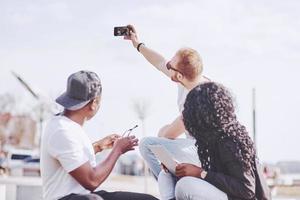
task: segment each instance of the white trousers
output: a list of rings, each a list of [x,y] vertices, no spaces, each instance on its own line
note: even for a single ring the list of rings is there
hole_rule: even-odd
[[[228,200],[226,193],[223,192],[211,184],[206,181],[199,178],[191,177],[184,177],[179,180],[174,176],[170,173],[168,173],[161,171],[158,178],[159,189],[162,200],[167,200],[171,199],[176,198],[176,200]]]

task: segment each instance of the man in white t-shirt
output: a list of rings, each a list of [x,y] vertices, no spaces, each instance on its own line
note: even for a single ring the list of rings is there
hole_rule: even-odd
[[[168,199],[168,197],[164,197],[161,190],[167,184],[168,179],[165,178],[166,174],[162,172],[160,164],[148,146],[155,145],[163,145],[174,157],[187,158],[182,162],[190,162],[199,165],[200,163],[195,145],[195,140],[191,138],[191,137],[185,129],[182,119],[182,115],[181,114],[187,93],[199,84],[210,80],[202,75],[203,67],[202,60],[199,54],[196,50],[189,48],[183,48],[178,50],[170,61],[168,61],[160,54],[139,41],[136,30],[132,25],[127,25],[130,31],[130,35],[123,38],[127,40],[131,40],[133,46],[144,56],[147,61],[177,84],[178,88],[178,95],[177,102],[180,114],[173,122],[161,128],[158,134],[158,137],[146,137],[141,140],[139,147],[141,154],[146,161],[154,176],[159,179],[160,190],[163,199]],[[186,138],[177,138],[185,132]]]
[[[42,136],[41,157],[41,172],[43,184],[43,197],[47,200],[88,200],[92,199],[97,200],[136,200],[140,199],[155,200],[156,198],[146,194],[133,193],[127,192],[117,192],[95,191],[106,179],[111,172],[116,162],[121,155],[129,151],[134,150],[134,147],[138,145],[138,140],[133,136],[125,137],[121,137],[116,134],[110,135],[92,144],[83,128],[84,122],[94,117],[100,106],[102,88],[100,80],[96,73],[88,71],[80,71],[71,75],[68,79],[66,92],[56,99],[57,103],[64,107],[64,112],[60,115],[54,117],[48,122],[46,127]],[[112,148],[112,150],[104,161],[98,164],[96,163],[95,154],[107,148]]]

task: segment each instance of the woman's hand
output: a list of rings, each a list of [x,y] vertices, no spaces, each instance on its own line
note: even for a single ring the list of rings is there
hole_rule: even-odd
[[[98,141],[94,143],[93,142],[93,146],[96,154],[97,153],[100,152],[106,149],[111,149],[113,146],[115,141],[119,138],[120,138],[120,136],[116,134],[112,134],[110,135],[109,135]]]
[[[180,178],[182,177],[189,176],[195,177],[197,178],[201,178],[201,173],[203,170],[202,168],[192,164],[182,163],[183,164],[178,164],[176,167],[175,175]]]

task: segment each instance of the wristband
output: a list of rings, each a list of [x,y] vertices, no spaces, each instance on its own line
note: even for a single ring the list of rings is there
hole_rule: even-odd
[[[142,45],[146,45],[143,43],[139,43],[137,47],[138,52],[140,52],[140,46]]]

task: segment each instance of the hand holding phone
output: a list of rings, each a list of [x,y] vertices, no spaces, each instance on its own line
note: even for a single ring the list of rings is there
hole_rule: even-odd
[[[117,36],[124,36],[125,41],[126,40],[130,40],[131,41],[133,46],[135,47],[133,48],[137,48],[137,47],[140,42],[138,38],[137,32],[134,26],[132,25],[128,25],[126,26],[114,27],[114,35]]]

